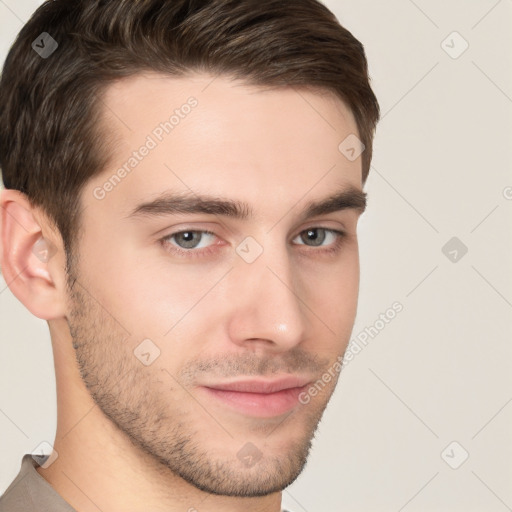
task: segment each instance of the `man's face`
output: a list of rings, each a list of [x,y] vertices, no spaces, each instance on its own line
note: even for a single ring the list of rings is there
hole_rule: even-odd
[[[218,495],[259,496],[283,489],[296,478],[304,466],[315,429],[334,389],[336,378],[325,378],[321,391],[308,395],[311,385],[333,370],[349,341],[357,306],[359,267],[356,228],[360,212],[355,208],[332,208],[306,216],[308,206],[350,189],[361,191],[361,159],[350,161],[337,149],[341,141],[358,131],[353,116],[342,102],[330,96],[292,89],[266,90],[219,78],[197,75],[179,79],[149,74],[121,81],[110,87],[104,100],[106,122],[118,139],[110,167],[86,184],[81,197],[83,236],[77,249],[79,261],[73,269],[68,318],[84,383],[103,412],[143,453],[199,488]],[[227,207],[204,211],[176,211],[177,201],[138,208],[165,195],[178,194],[182,200],[195,201],[202,196],[239,203],[240,217]],[[199,205],[212,207],[216,204],[199,200]]]

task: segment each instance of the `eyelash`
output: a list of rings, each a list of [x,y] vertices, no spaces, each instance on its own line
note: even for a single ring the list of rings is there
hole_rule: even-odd
[[[164,248],[171,253],[181,257],[199,257],[206,256],[214,252],[216,246],[212,245],[200,250],[192,248],[190,249],[183,249],[173,245],[168,241],[178,234],[187,233],[198,233],[216,236],[214,232],[207,230],[201,230],[185,229],[169,234],[158,240]],[[335,254],[340,250],[345,238],[347,237],[347,233],[343,231],[319,226],[308,228],[298,233],[297,237],[310,230],[323,230],[336,235],[336,241],[327,249],[315,249],[315,247],[311,247],[311,249],[324,254]],[[307,246],[305,244],[297,244]]]

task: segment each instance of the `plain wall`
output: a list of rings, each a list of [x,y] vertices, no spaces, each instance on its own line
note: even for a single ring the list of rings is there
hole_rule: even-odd
[[[382,118],[377,131],[372,168],[365,190],[368,194],[368,209],[359,222],[361,281],[359,308],[352,339],[368,335],[367,342],[342,371],[338,387],[322,420],[307,467],[297,481],[283,493],[283,504],[295,512],[386,511],[501,511],[512,508],[512,269],[512,2],[508,0],[387,0],[326,0],[327,5],[366,48],[374,89],[381,105]],[[19,471],[22,454],[31,452],[43,440],[53,443],[56,426],[55,377],[47,323],[31,315],[0,278],[0,493],[4,491]],[[0,5],[0,56],[2,60],[18,31],[41,1],[1,0]],[[383,327],[376,321],[397,301],[404,309]],[[467,451],[468,457],[463,464],[457,467]]]

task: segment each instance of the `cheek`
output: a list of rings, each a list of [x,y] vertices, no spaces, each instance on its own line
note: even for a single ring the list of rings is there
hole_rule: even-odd
[[[340,262],[323,270],[321,274],[317,274],[314,285],[309,285],[305,301],[321,320],[318,328],[322,328],[329,334],[328,338],[331,339],[334,332],[337,343],[348,341],[356,317],[359,288],[359,261],[356,253],[352,252],[349,257],[341,258]],[[319,327],[323,321],[323,327]],[[329,326],[327,330],[324,325]]]
[[[352,302],[357,299],[359,288],[359,277],[360,272],[357,246],[350,246],[343,251],[341,255],[333,259],[332,262],[319,265],[315,267],[303,267],[302,273],[304,282],[311,282],[310,291],[317,291],[316,295],[320,296],[324,295],[330,302],[334,302],[330,297],[336,297],[337,301],[342,301],[344,305],[348,305]],[[315,276],[313,281],[312,279],[313,274]]]
[[[182,263],[172,263],[165,253],[155,254],[153,249],[146,251],[123,245],[122,239],[115,241],[113,236],[110,244],[104,244],[108,249],[101,252],[93,248],[83,253],[86,264],[84,269],[88,286],[95,299],[129,331],[133,332],[150,331],[161,337],[190,310],[197,304],[222,273],[222,269],[214,270],[201,266]]]

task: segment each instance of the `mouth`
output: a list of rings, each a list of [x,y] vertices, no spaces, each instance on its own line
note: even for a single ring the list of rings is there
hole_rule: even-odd
[[[263,418],[270,418],[282,415],[291,411],[300,404],[299,399],[300,394],[307,389],[311,379],[294,376],[286,376],[276,379],[250,379],[204,385],[198,388],[222,405],[245,415]]]

